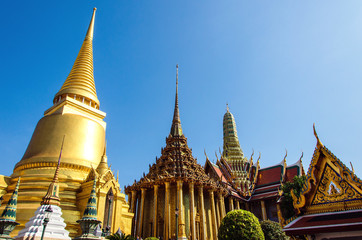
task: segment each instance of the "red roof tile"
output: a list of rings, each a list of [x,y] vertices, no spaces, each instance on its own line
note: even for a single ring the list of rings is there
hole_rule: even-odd
[[[272,191],[274,192],[270,192],[259,194],[253,194],[250,200],[250,201],[254,201],[256,200],[269,198],[278,197],[279,195],[278,191]]]
[[[294,177],[294,176],[298,176],[299,174],[299,166],[294,166],[286,169],[285,181],[292,181]]]
[[[282,165],[278,165],[276,166],[264,169],[260,169],[258,174],[257,187],[260,186],[268,185],[273,184],[280,182],[282,173],[283,167]]]
[[[218,166],[217,166],[213,164],[211,164],[218,176],[221,180],[223,182],[227,183],[226,179],[221,171]]]
[[[327,232],[338,232],[360,230],[362,227],[362,209],[357,210],[352,210],[340,212],[325,213],[306,215],[299,217],[284,227],[283,231],[285,231],[288,235],[307,234]]]

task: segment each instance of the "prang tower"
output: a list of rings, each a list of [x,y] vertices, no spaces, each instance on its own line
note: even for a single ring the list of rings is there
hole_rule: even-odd
[[[230,111],[227,105],[227,111],[224,116],[223,121],[223,140],[224,138],[223,147],[223,152],[222,156],[226,159],[229,164],[231,171],[232,177],[235,182],[237,188],[246,194],[249,190],[250,182],[248,179],[247,166],[247,159],[244,155],[239,143],[235,121],[234,117]]]

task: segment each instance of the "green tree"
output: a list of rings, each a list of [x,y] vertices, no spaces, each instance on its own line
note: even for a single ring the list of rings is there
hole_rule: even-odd
[[[260,222],[261,227],[264,234],[265,240],[289,240],[290,238],[283,232],[281,227],[279,223],[273,221],[267,220]]]
[[[290,192],[291,192],[292,188],[294,193],[297,197],[299,197],[303,186],[306,180],[306,176],[295,176],[291,182],[287,182],[282,185],[283,195],[281,203],[282,212],[284,219],[288,219],[294,216],[295,215],[293,203],[293,199]]]
[[[235,210],[229,212],[222,220],[218,233],[218,239],[221,240],[264,240],[263,232],[260,226],[259,220],[256,218],[254,214],[248,211],[244,210]]]

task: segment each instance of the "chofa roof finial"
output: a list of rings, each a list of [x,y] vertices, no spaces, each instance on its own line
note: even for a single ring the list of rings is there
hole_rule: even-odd
[[[313,128],[314,134],[317,140],[317,146],[319,146],[323,147],[323,145],[320,140],[316,131],[315,124],[314,122],[313,124]]]

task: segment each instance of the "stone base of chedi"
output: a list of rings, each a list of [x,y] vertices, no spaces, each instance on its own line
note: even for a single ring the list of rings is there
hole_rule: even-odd
[[[36,211],[34,216],[27,222],[24,229],[20,231],[14,239],[19,240],[24,240],[22,239],[31,240],[36,240],[41,239],[42,234],[44,225],[43,225],[45,216],[49,218],[49,221],[46,227],[43,240],[48,240],[71,239],[69,236],[69,232],[65,229],[66,225],[63,218],[61,217],[62,213],[61,208],[55,205],[51,205],[52,211],[48,216],[45,215],[49,214],[45,211],[50,205],[41,205]]]

